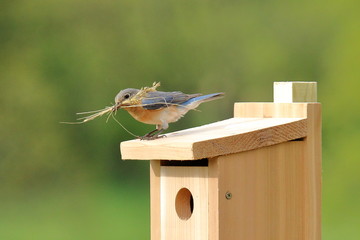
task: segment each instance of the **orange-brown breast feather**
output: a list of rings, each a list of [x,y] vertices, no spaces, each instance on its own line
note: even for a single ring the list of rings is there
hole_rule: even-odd
[[[124,109],[129,112],[129,114],[133,117],[138,121],[148,124],[161,124],[160,118],[161,110],[163,109],[151,110],[147,110],[141,107],[129,107]]]

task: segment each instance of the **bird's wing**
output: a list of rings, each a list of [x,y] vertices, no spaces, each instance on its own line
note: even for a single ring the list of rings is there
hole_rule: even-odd
[[[153,92],[149,92],[143,99],[142,102],[142,107],[146,109],[151,110],[159,109],[173,105],[180,105],[190,99],[202,95],[200,94],[185,94],[181,92],[166,92],[157,91]]]

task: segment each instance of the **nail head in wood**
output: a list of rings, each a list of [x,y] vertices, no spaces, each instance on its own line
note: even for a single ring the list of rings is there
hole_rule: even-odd
[[[225,196],[227,200],[230,200],[232,197],[232,193],[230,192],[226,192]]]

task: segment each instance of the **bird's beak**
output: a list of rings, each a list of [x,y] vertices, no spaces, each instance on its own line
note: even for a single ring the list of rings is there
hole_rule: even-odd
[[[127,100],[120,102],[118,102],[114,105],[114,109],[117,110],[123,107],[124,106],[129,106],[130,104],[131,103]]]
[[[120,107],[124,106],[128,106],[132,105],[130,99],[125,99],[125,100],[118,104],[120,104]]]
[[[122,103],[120,102],[116,103],[115,103],[114,107],[113,107],[115,111],[119,109],[120,107],[121,109]]]

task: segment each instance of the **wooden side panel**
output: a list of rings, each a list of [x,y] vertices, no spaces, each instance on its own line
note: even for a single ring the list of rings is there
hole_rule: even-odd
[[[161,201],[160,199],[161,213],[161,240],[208,240],[208,167],[169,167],[161,166],[160,189]],[[192,203],[188,196],[179,197],[184,189],[191,192],[192,198]]]
[[[160,240],[160,235],[161,237],[160,230],[160,177],[160,161],[156,160],[151,160],[150,163],[150,220],[151,236],[151,240]]]
[[[304,149],[305,145],[303,141],[292,141],[286,143],[231,155],[223,156],[219,157],[219,208],[220,213],[219,226],[219,239],[228,240],[295,240],[299,239],[304,240],[309,240],[305,236],[305,212],[307,211],[304,199],[305,188]],[[232,199],[225,199],[226,192],[232,193]]]
[[[322,173],[322,143],[321,130],[322,126],[321,113],[321,104],[309,104],[307,109],[309,133],[305,140],[306,145],[304,162],[305,186],[304,200],[305,204],[305,219],[306,223],[305,227],[305,239],[312,239],[321,240],[321,195]]]

